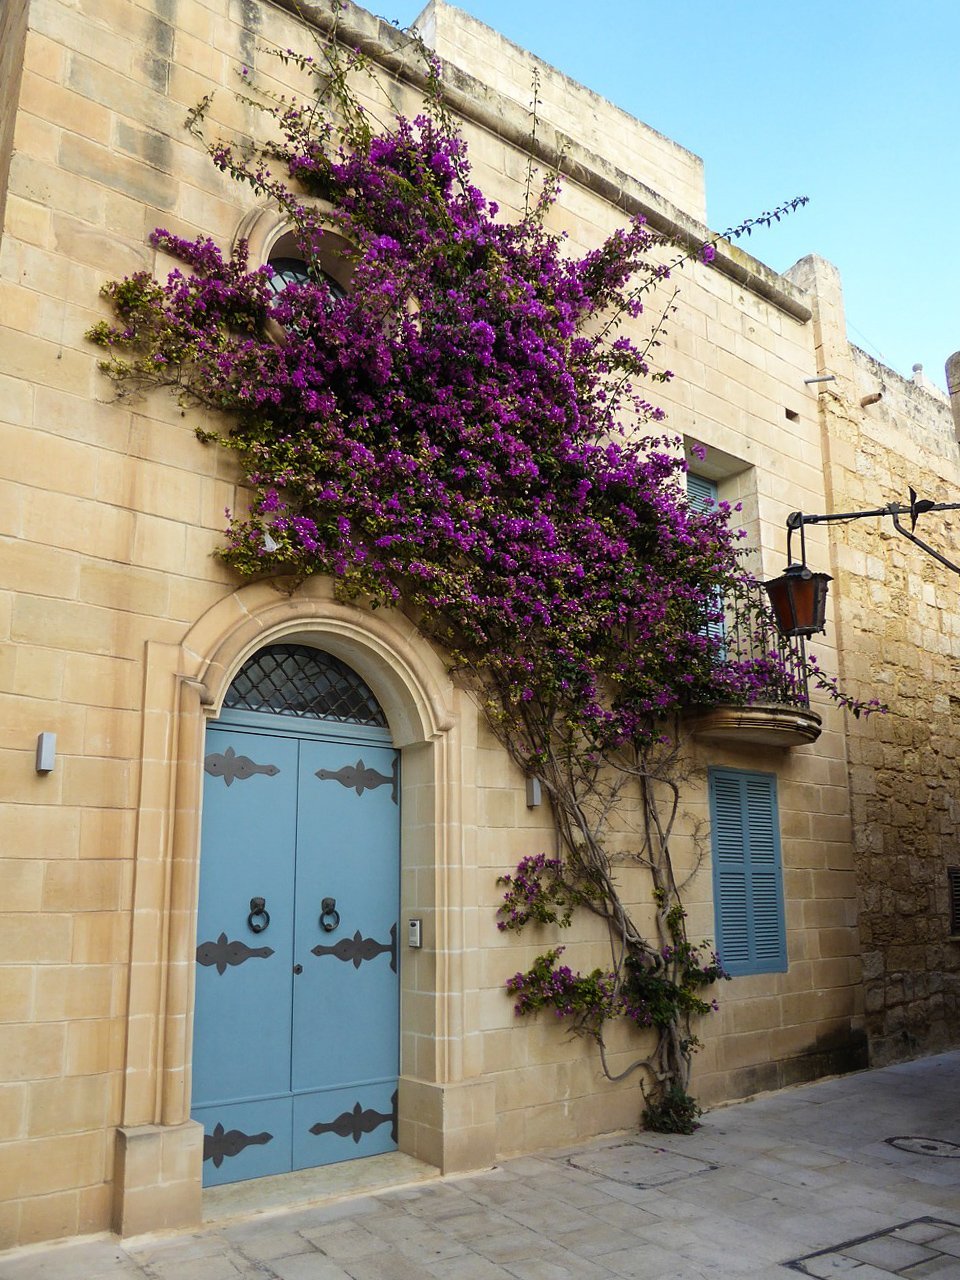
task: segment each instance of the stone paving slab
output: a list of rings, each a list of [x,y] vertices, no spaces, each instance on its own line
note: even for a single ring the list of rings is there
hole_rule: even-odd
[[[802,1276],[843,1280],[960,1280],[960,1056],[959,1052],[815,1084],[715,1110],[693,1136],[622,1133],[572,1148],[504,1161],[495,1170],[287,1209],[278,1207],[276,1189],[259,1209],[250,1183],[248,1216],[211,1223],[199,1231],[123,1241],[105,1237],[0,1254],[0,1280],[707,1280],[788,1280]]]
[[[848,1241],[827,1250],[821,1250],[792,1261],[789,1266],[803,1275],[822,1278],[835,1276],[858,1280],[869,1280],[876,1276],[916,1278],[926,1276],[939,1276],[943,1280],[960,1280],[960,1224],[927,1217],[865,1237]]]

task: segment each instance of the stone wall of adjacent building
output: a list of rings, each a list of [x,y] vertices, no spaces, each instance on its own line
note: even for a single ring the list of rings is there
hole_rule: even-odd
[[[834,527],[831,537],[831,566],[845,686],[863,698],[877,697],[889,707],[887,713],[847,721],[851,797],[867,1026],[874,1064],[936,1051],[960,1042],[960,938],[950,936],[947,867],[957,865],[960,827],[960,607],[960,578],[896,532],[890,519],[870,518]],[[922,499],[960,503],[960,449],[948,398],[918,372],[908,382],[846,342],[839,277],[829,264],[810,258],[794,269],[816,298],[821,370],[836,375],[819,393],[829,511],[870,510],[894,502],[908,504],[911,485]],[[960,511],[921,515],[915,533],[953,562],[960,563]]]

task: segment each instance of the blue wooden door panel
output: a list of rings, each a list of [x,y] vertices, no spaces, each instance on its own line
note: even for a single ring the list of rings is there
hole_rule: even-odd
[[[296,908],[296,953],[305,970],[294,986],[293,1090],[346,1085],[353,1081],[396,1079],[398,1068],[398,954],[397,949],[399,800],[396,771],[398,758],[394,749],[307,741],[301,743]],[[320,921],[324,899],[336,904]]]
[[[208,1107],[193,1108],[192,1117],[204,1125],[203,1185],[210,1186],[286,1172],[291,1168],[292,1099],[288,1096],[234,1105],[215,1104]]]
[[[267,732],[255,732],[248,720],[228,718],[207,730],[197,945],[193,1115],[205,1128],[204,1185],[214,1185],[384,1152],[396,1148],[396,1099],[399,1051],[398,917],[399,905],[399,754],[381,741],[352,740],[340,730],[331,739],[282,734],[278,716],[258,718]],[[251,914],[251,899],[263,898],[268,916]]]
[[[298,1095],[294,1100],[293,1147],[293,1168],[304,1168],[385,1153],[396,1149],[397,1101],[397,1085],[395,1077],[392,1081]]]
[[[232,1102],[289,1092],[290,994],[292,935],[297,754],[297,742],[211,727],[206,746],[197,954],[193,1101],[197,1107],[212,1102]],[[251,898],[264,897],[270,924],[257,933],[250,925]],[[254,916],[253,926],[265,924],[266,916]]]

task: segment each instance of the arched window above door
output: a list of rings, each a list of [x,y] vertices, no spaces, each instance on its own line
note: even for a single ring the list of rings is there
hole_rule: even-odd
[[[274,291],[278,293],[289,284],[309,279],[326,283],[334,300],[350,293],[356,257],[356,247],[330,225],[319,238],[313,237],[309,270],[300,237],[283,210],[272,208],[251,209],[241,223],[234,238],[234,253],[243,247],[251,270],[268,262],[274,269]],[[322,217],[323,201],[312,201],[311,208]]]
[[[245,663],[229,688],[224,701],[224,708],[264,712],[306,719],[322,719],[383,728],[387,727],[386,717],[374,694],[358,674],[331,654],[301,644],[274,644],[259,651]]]

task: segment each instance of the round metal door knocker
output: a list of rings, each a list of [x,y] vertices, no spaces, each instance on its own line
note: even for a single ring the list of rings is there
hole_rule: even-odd
[[[320,926],[324,931],[329,932],[336,930],[340,923],[340,916],[336,909],[336,900],[332,898],[323,898],[321,904],[321,913],[319,919]]]
[[[250,912],[247,918],[248,926],[253,933],[263,932],[270,924],[270,916],[265,907],[265,899],[261,897],[255,897],[250,900]]]

